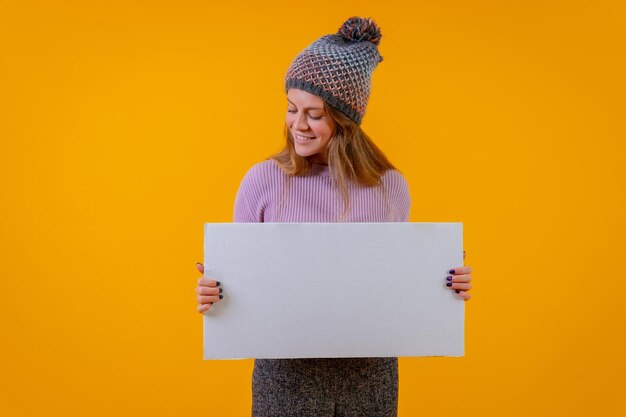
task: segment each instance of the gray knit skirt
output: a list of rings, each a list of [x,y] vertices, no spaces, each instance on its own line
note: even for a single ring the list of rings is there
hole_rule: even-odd
[[[331,358],[309,359],[259,359],[255,360],[252,378],[252,417],[306,417],[310,416],[321,417],[347,416],[374,417],[396,417],[398,397],[398,362],[396,357],[388,358]]]

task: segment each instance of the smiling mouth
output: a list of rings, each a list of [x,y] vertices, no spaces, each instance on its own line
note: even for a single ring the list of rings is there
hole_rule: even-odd
[[[314,137],[309,137],[296,134],[294,134],[294,136],[297,140],[304,141],[308,141],[316,138]]]

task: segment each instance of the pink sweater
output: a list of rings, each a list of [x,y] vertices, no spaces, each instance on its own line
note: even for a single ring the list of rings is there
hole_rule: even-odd
[[[314,164],[313,172],[305,176],[294,176],[290,177],[289,194],[285,196],[287,176],[273,160],[269,159],[258,163],[251,167],[245,175],[237,193],[234,209],[234,222],[338,222],[343,209],[343,199],[339,191],[333,187],[328,166],[324,165]],[[384,193],[382,187],[368,187],[353,183],[349,183],[350,203],[350,210],[345,222],[408,222],[411,200],[407,184],[401,173],[396,170],[388,170],[382,177]],[[286,198],[282,208],[279,203]]]

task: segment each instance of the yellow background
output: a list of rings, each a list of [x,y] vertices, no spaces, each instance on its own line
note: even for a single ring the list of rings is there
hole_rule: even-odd
[[[230,222],[236,189],[248,167],[280,149],[286,104],[282,76],[295,55],[319,36],[334,32],[349,15],[372,16],[382,28],[381,63],[374,73],[372,94],[363,126],[406,176],[413,198],[411,221],[464,221],[466,262],[474,268],[473,298],[466,306],[466,358],[401,358],[399,416],[626,416],[624,289],[626,210],[624,123],[626,13],[623,1],[403,1],[316,2],[86,1],[0,1],[0,319],[0,415],[5,416],[249,416],[252,361],[202,361],[202,316],[195,311],[196,262],[202,259],[203,222]],[[372,305],[392,303],[372,293]]]

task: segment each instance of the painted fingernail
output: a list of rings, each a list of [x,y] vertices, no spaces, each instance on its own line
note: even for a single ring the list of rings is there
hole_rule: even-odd
[[[461,291],[457,289],[456,291],[455,289],[455,293],[459,294],[460,292]]]
[[[455,274],[455,271],[456,270],[452,269],[448,272],[451,274]]]
[[[216,281],[216,285],[218,286],[222,284],[221,283],[220,281]]]
[[[221,294],[223,292],[223,288],[219,288],[219,293]]]
[[[448,281],[452,281],[452,276],[449,276],[446,278]]]
[[[219,295],[219,299],[223,299],[223,295]]]
[[[448,287],[451,287],[453,285],[451,284],[453,283],[450,282],[446,283],[447,288]]]

